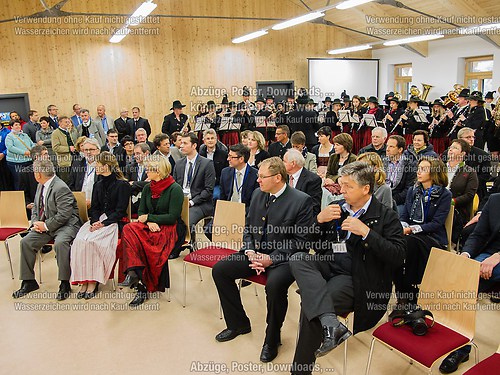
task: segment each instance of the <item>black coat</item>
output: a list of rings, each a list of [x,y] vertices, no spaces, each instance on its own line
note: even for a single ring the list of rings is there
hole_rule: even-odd
[[[148,119],[143,118],[141,117],[140,116],[136,122],[133,118],[128,121],[131,125],[132,133],[132,137],[135,138],[135,133],[139,128],[143,128],[146,130],[147,136],[148,137],[150,136],[151,132],[151,126],[148,120]]]
[[[368,235],[364,241],[360,236],[351,234],[347,242],[347,249],[351,259],[351,272],[354,290],[354,334],[374,327],[385,313],[392,289],[392,277],[394,270],[402,265],[405,257],[405,241],[401,224],[396,212],[380,203],[376,198],[372,196],[372,200],[368,209],[359,219],[370,228]],[[311,233],[320,233],[311,235],[311,239],[326,242],[337,242],[337,235],[336,228],[339,223],[334,221],[322,224],[314,223]],[[341,222],[348,216],[345,212],[340,221]],[[316,231],[317,226],[320,230]]]
[[[109,175],[111,176],[104,177],[95,183],[92,196],[91,206],[89,212],[89,217],[91,224],[97,222],[102,214],[106,214],[107,218],[101,222],[106,226],[117,222],[121,230],[125,223],[122,219],[127,217],[127,210],[130,199],[130,187],[127,181],[123,180],[118,180],[114,174]]]
[[[127,169],[126,177],[128,181],[133,182],[131,185],[131,195],[136,195],[140,193],[143,189],[149,182],[146,182],[147,178],[147,174],[145,170],[141,176],[138,175],[139,167],[138,163],[134,161],[134,163],[130,167],[128,171]]]
[[[317,142],[317,138],[315,134],[319,129],[319,125],[317,120],[317,116],[316,112],[312,111],[298,110],[294,110],[289,113],[287,117],[287,123],[290,129],[291,135],[296,131],[301,131],[305,134],[306,138],[306,145],[315,145]]]
[[[82,189],[85,177],[87,163],[85,157],[79,157],[74,159],[71,165],[71,169],[70,174],[68,186],[71,191],[81,191]],[[102,177],[95,175],[94,178],[94,184]],[[93,173],[95,174],[95,170]]]
[[[301,172],[298,180],[295,185],[295,188],[307,194],[312,198],[313,202],[313,215],[315,216],[319,213],[321,209],[322,191],[322,179],[316,174],[304,168],[303,168]]]
[[[116,157],[118,164],[122,172],[125,174],[126,160],[126,152],[123,147],[119,143],[117,146],[113,148],[112,154]],[[101,148],[101,152],[110,151],[109,148],[108,143]]]
[[[272,143],[268,148],[268,151],[270,155],[270,157],[272,157],[276,156],[281,158],[282,159],[287,150],[291,148],[292,146],[290,140],[285,144],[287,145],[283,146],[280,142],[276,142]]]
[[[168,115],[165,116],[164,119],[161,130],[162,130],[162,133],[167,134],[171,136],[173,132],[180,132],[188,119],[188,116],[184,114],[180,114],[180,121],[176,118],[175,114],[173,112]]]
[[[125,121],[120,117],[114,121],[115,130],[116,129],[118,133],[118,138],[119,142],[121,142],[124,136],[128,135],[134,138],[134,137],[132,133],[132,125],[130,122],[131,119],[127,117]]]
[[[220,185],[220,181],[221,173],[224,168],[228,167],[228,152],[223,150],[216,145],[215,151],[213,157],[213,162],[215,170],[216,178],[215,185]],[[207,148],[205,147],[200,149],[199,155],[203,156],[203,157],[207,158]]]
[[[313,220],[312,207],[312,199],[306,194],[287,185],[284,192],[273,202],[267,205],[269,194],[258,189],[254,191],[246,219],[246,223],[243,238],[242,253],[246,250],[253,250],[270,255],[273,262],[272,267],[276,267],[288,260],[290,256],[299,251],[308,251],[309,249],[306,244],[307,238],[307,232],[303,228],[309,228]],[[264,232],[264,224],[267,216],[267,230]]]
[[[257,182],[257,170],[247,165],[247,175],[243,182],[241,189],[241,202],[245,204],[247,211],[250,204],[253,192],[260,186]],[[220,180],[221,193],[220,200],[230,201],[233,194],[234,182],[234,177],[235,169],[231,167],[227,167],[222,170]]]
[[[397,205],[404,205],[405,203],[408,190],[413,186],[416,179],[416,165],[407,158],[402,156],[403,160],[403,165],[404,171],[400,180],[396,186],[391,186],[393,199],[394,199]],[[383,159],[384,166],[384,170],[388,173],[389,160],[387,157]]]

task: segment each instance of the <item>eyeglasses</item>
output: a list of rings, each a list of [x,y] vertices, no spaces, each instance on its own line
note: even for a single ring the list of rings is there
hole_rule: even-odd
[[[228,158],[235,159],[237,159],[241,157],[242,156],[236,156],[228,155]]]
[[[99,150],[96,148],[90,148],[88,149],[82,149],[83,152],[91,152]]]
[[[132,142],[128,142],[124,143],[125,148],[127,146],[132,146],[135,144]]]
[[[259,174],[258,177],[258,179],[263,179],[271,177],[278,175],[276,174],[265,176],[263,176]]]

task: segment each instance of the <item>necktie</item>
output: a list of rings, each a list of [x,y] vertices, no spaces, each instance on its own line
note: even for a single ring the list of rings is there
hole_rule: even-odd
[[[270,204],[275,201],[276,197],[275,195],[270,195],[268,198],[267,202],[266,203],[266,208],[269,208]]]
[[[242,185],[242,173],[243,172],[239,171],[237,173],[237,178],[238,188],[240,189]]]
[[[39,199],[39,219],[40,221],[44,221],[45,217],[44,206],[44,199],[43,195],[44,191],[44,185],[41,185],[41,189]]]
[[[241,193],[242,187],[242,173],[241,171],[237,171],[236,174],[236,185],[234,190],[233,188],[233,193],[231,199],[231,201],[235,202],[239,202],[240,200]]]
[[[187,187],[190,187],[193,175],[193,164],[190,160],[189,162],[189,165],[187,179]]]
[[[294,179],[293,175],[290,175],[289,180],[289,186],[294,187],[295,187],[294,184]]]

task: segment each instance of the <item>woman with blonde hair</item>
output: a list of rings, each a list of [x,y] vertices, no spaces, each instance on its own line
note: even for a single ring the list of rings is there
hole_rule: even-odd
[[[391,209],[395,208],[395,203],[392,198],[392,191],[390,187],[386,183],[386,173],[385,173],[382,160],[378,154],[374,152],[368,152],[362,154],[357,157],[357,161],[362,161],[372,166],[375,172],[375,183],[374,187],[373,196],[379,201],[386,206]]]
[[[248,147],[250,150],[250,157],[247,163],[253,167],[258,168],[261,162],[266,159],[270,157],[269,153],[265,149],[265,139],[263,135],[258,131],[253,131],[248,134]]]
[[[119,168],[118,163],[114,155],[109,152],[103,152],[96,157],[96,174],[103,177],[94,185],[89,213],[89,221],[81,227],[71,247],[71,283],[82,285],[76,297],[89,299],[94,297],[98,289],[98,283],[106,284],[115,263],[118,240],[118,233],[127,220],[127,210],[130,198],[130,187]]]
[[[122,238],[123,250],[123,260],[126,278],[119,286],[137,289],[137,293],[134,299],[130,302],[130,306],[137,306],[143,303],[147,297],[147,292],[164,291],[169,285],[168,258],[173,249],[181,245],[185,236],[186,228],[181,219],[181,214],[184,197],[182,187],[176,183],[171,175],[171,164],[164,158],[157,155],[152,155],[145,158],[144,163],[150,184],[146,185],[143,190],[138,211],[138,221],[129,224],[124,227]]]

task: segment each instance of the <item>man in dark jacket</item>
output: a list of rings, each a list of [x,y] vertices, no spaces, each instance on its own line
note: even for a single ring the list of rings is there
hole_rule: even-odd
[[[205,147],[200,148],[199,155],[212,161],[215,169],[215,176],[216,178],[214,187],[213,196],[214,200],[219,199],[220,195],[220,181],[221,173],[224,168],[228,166],[228,152],[217,146],[217,134],[214,129],[209,129],[204,131],[203,138],[204,143]]]
[[[385,142],[387,138],[387,130],[382,127],[376,127],[372,129],[371,134],[372,143],[364,147],[359,151],[358,156],[364,153],[373,152],[377,153],[382,159],[386,156],[386,146]]]
[[[173,102],[172,108],[169,109],[173,112],[165,116],[164,119],[161,130],[163,131],[161,132],[170,136],[175,132],[181,132],[188,119],[188,116],[182,113],[183,107],[186,107],[178,99]]]
[[[297,253],[291,257],[290,268],[298,284],[302,301],[302,312],[300,332],[292,368],[292,374],[311,374],[316,357],[323,356],[351,336],[351,332],[337,320],[337,316],[354,311],[354,334],[374,327],[385,313],[392,289],[392,273],[394,268],[402,265],[404,260],[405,246],[402,227],[395,212],[372,197],[375,178],[373,170],[364,162],[354,162],[347,165],[340,170],[341,191],[345,199],[344,205],[332,204],[322,210],[313,223],[311,239],[316,241],[312,244],[317,254]]]

